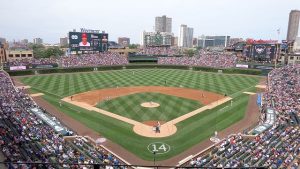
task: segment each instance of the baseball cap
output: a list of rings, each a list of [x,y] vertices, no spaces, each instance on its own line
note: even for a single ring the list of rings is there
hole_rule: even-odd
[[[87,34],[85,33],[83,33],[82,36],[82,38],[87,38]]]

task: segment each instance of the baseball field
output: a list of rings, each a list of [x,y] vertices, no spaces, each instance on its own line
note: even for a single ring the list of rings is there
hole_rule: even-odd
[[[217,73],[211,73],[187,70],[165,69],[139,69],[135,70],[121,70],[85,73],[54,74],[29,76],[20,78],[21,82],[31,87],[30,93],[43,93],[43,98],[50,104],[55,106],[58,110],[75,119],[89,128],[97,132],[102,136],[121,146],[144,160],[153,160],[153,151],[157,152],[156,160],[165,160],[181,153],[196,144],[214,135],[214,131],[220,131],[243,119],[246,111],[249,98],[249,94],[243,92],[257,92],[255,87],[261,79],[257,76],[237,75]],[[154,131],[144,131],[147,132],[154,132],[153,137],[139,134],[144,132],[142,127],[134,131],[135,124],[142,124],[151,128],[158,122],[167,128],[162,128],[162,133],[172,131],[172,132],[156,137]],[[171,124],[175,127],[169,128],[166,124]],[[147,105],[143,107],[143,102]]]

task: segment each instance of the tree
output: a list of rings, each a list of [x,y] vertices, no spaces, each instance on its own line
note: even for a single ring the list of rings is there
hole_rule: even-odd
[[[58,47],[49,47],[51,48],[47,48],[45,51],[44,57],[48,58],[53,57],[58,57],[64,54],[64,52]]]
[[[203,49],[203,47],[199,46],[195,48],[197,49],[195,50],[199,51]]]
[[[58,47],[53,47],[45,48],[43,45],[31,44],[30,43],[29,48],[31,48],[33,51],[33,55],[37,58],[43,58],[58,57],[64,54],[64,52]]]
[[[138,45],[136,44],[131,44],[127,47],[129,47],[129,49],[137,49],[138,47]]]
[[[188,49],[184,51],[184,54],[190,57],[194,56],[196,51],[193,49]]]

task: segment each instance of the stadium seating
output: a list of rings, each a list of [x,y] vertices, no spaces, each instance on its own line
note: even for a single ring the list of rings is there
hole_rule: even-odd
[[[124,65],[128,64],[128,61],[126,57],[122,56],[117,53],[107,52],[103,52],[105,53],[95,54],[91,54],[78,56],[74,55],[76,56],[61,57],[59,60],[61,67],[85,67],[92,66],[111,65]]]
[[[268,75],[267,91],[263,94],[263,103],[262,110],[269,108],[276,110],[276,120],[274,124],[271,128],[256,136],[249,137],[239,134],[230,135],[214,146],[208,151],[201,153],[179,167],[241,167],[264,166],[271,168],[299,168],[299,163],[300,145],[300,129],[299,125],[300,109],[300,65],[289,65],[284,67],[272,70]],[[15,88],[8,74],[0,70],[0,148],[8,162],[50,162],[59,164],[48,164],[46,168],[69,167],[78,168],[83,167],[79,164],[92,164],[96,163],[112,165],[125,164],[121,160],[102,148],[95,147],[80,137],[77,137],[73,140],[66,140],[49,126],[32,113],[29,109],[38,107],[34,101],[20,90]],[[119,65],[128,64],[127,59],[117,54],[108,52],[103,54],[63,57],[58,60],[52,60],[18,61],[7,64],[15,65],[32,64],[32,63],[43,64],[56,62],[62,67],[75,67],[105,65]],[[175,64],[182,65],[219,67],[226,68],[235,66],[236,61],[236,57],[223,53],[199,53],[199,55],[194,57],[159,57],[159,64]],[[22,166],[23,168],[32,167],[32,165],[18,164],[11,164],[10,167],[15,168]],[[261,120],[264,121],[266,116],[266,111],[261,111]]]
[[[191,57],[159,57],[158,60],[158,64],[175,65],[195,66],[207,67],[222,68],[228,68],[235,67],[237,61],[237,57],[235,56],[229,55],[222,52],[206,53],[199,52],[199,54],[195,56]]]
[[[138,49],[137,55],[161,55],[170,56],[181,55],[181,52],[179,48],[163,47],[143,47],[145,48]]]
[[[47,165],[47,168],[67,167],[78,168],[83,167],[79,164],[93,164],[95,163],[113,165],[124,164],[110,153],[101,148],[96,148],[77,137],[74,142],[67,141],[59,134],[54,131],[49,125],[45,123],[29,110],[32,108],[38,107],[34,101],[20,90],[15,88],[9,76],[4,72],[0,70],[0,147],[2,152],[6,158],[6,162],[16,162],[20,163],[25,162],[60,163],[69,163],[67,164],[55,164]],[[10,164],[9,167],[14,168],[22,167],[27,168],[33,167],[35,165],[17,164]],[[79,142],[80,140],[80,144],[76,144]]]
[[[290,167],[294,169],[299,168],[299,162],[300,146],[300,128],[299,123],[293,120],[290,112],[293,112],[293,119],[299,118],[300,112],[300,65],[291,65],[281,68],[275,69],[269,73],[266,93],[264,93],[264,99],[263,100],[264,108],[270,107],[276,110],[277,117],[275,125],[270,129],[256,136],[252,140],[240,134],[230,136],[214,146],[208,153],[200,154],[189,161],[181,165],[181,167],[244,167],[263,166],[271,168],[286,168]]]
[[[109,52],[104,52],[97,54],[88,54],[78,55],[62,56],[58,58],[53,58],[27,59],[23,59],[9,62],[5,63],[5,67],[8,68],[12,66],[26,66],[28,70],[28,68],[38,68],[59,67],[65,68],[78,67],[91,67],[100,66],[121,65],[125,65],[129,64],[128,58],[124,57],[117,53]],[[153,47],[151,48],[146,48],[140,49],[137,55],[158,56],[158,60],[158,64],[165,65],[173,65],[196,66],[205,67],[224,68],[228,68],[235,67],[237,61],[237,57],[223,52],[205,52],[201,51],[192,57],[182,56],[183,57],[178,57],[180,54],[180,50],[176,48],[171,48]],[[163,55],[165,57],[159,57]]]
[[[124,65],[128,64],[128,62],[127,58],[117,53],[107,52],[103,52],[99,54],[90,54],[76,55],[64,56],[57,58],[46,58],[24,59],[7,62],[3,66],[8,68],[12,66],[27,66],[27,69],[28,68],[41,65],[57,65],[64,68],[69,67],[85,67],[98,66],[109,65],[107,66],[114,65]]]

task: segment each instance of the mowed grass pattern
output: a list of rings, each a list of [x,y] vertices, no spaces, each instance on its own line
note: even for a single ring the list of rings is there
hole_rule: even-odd
[[[157,93],[136,93],[138,94],[133,94],[116,98],[98,103],[97,107],[111,112],[140,122],[153,120],[168,121],[201,107],[201,104],[197,101],[168,95]],[[150,100],[161,105],[156,108],[146,108],[139,105],[144,102],[150,102]]]
[[[89,73],[59,74],[26,77],[21,79],[24,83],[31,86],[35,89],[41,90],[50,94],[60,97],[64,97],[83,92],[95,89],[131,86],[165,86],[165,80],[167,82],[166,86],[177,87],[183,86],[187,88],[200,89],[223,94],[225,93],[229,95],[250,87],[257,83],[259,78],[258,77],[239,75],[234,75],[211,73],[204,73],[195,71],[164,69],[144,69],[140,70],[129,70],[113,71]]]
[[[47,100],[50,104],[54,105],[61,111],[99,133],[103,136],[116,143],[143,159],[149,161],[153,160],[153,154],[148,151],[147,147],[150,143],[157,142],[163,142],[171,146],[171,150],[165,154],[160,154],[156,156],[156,160],[164,160],[174,156],[188,149],[194,145],[208,138],[213,135],[215,131],[220,131],[226,128],[240,120],[244,117],[249,98],[249,95],[242,93],[245,91],[256,92],[255,86],[261,77],[253,76],[223,74],[199,72],[195,71],[166,69],[140,69],[138,70],[128,70],[86,73],[62,74],[56,74],[24,77],[20,79],[27,85],[30,85],[33,92],[42,92],[46,94],[42,97]],[[231,107],[229,102],[225,103],[213,109],[202,112],[191,118],[176,124],[177,131],[174,135],[164,138],[148,138],[140,136],[134,133],[132,129],[132,125],[95,112],[86,110],[70,104],[65,103],[61,106],[59,106],[60,99],[67,96],[95,89],[104,88],[111,88],[117,86],[121,87],[125,86],[168,86],[177,87],[182,86],[187,88],[200,89],[223,94],[225,93],[233,98],[233,104]],[[132,101],[128,100],[122,105],[126,106]],[[167,80],[167,84],[165,85],[165,80]]]

